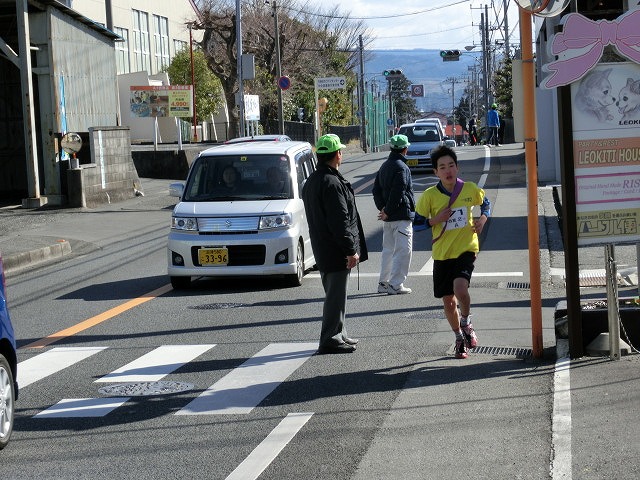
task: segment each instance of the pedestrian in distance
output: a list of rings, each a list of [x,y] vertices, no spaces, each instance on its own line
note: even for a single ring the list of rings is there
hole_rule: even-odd
[[[477,145],[477,114],[473,114],[471,119],[469,120],[468,127],[469,137],[470,141],[470,145],[473,146]]]
[[[489,146],[493,145],[500,146],[499,139],[500,118],[497,109],[497,104],[493,103],[490,109],[487,114],[487,124],[489,131],[489,136],[487,142]]]
[[[378,287],[378,293],[386,293],[390,295],[401,294],[409,294],[413,290],[403,285],[408,275],[412,255],[413,223],[415,215],[415,200],[410,169],[406,164],[407,160],[405,156],[410,144],[407,137],[401,134],[392,136],[389,141],[390,153],[387,159],[381,166],[375,178],[372,193],[375,204],[379,211],[378,219],[383,221],[383,239],[381,259],[381,266]]]
[[[311,243],[325,293],[322,315],[322,323],[318,353],[324,354],[350,353],[355,351],[358,340],[348,337],[345,322],[348,283],[351,270],[368,258],[364,232],[356,204],[355,195],[350,183],[340,174],[339,169],[342,162],[342,149],[345,148],[337,135],[328,134],[320,137],[316,144],[317,168],[306,181],[303,189],[302,196],[308,221]]]
[[[459,171],[457,155],[450,147],[439,146],[430,153],[434,170],[439,180],[438,184],[425,190],[417,202],[416,211],[428,219],[427,225],[432,228],[432,243],[434,296],[443,300],[445,316],[455,335],[455,357],[461,359],[467,358],[469,349],[477,346],[478,340],[471,321],[471,302],[469,287],[476,257],[479,250],[479,236],[490,214],[491,205],[483,190],[472,182],[465,182],[458,178]],[[477,219],[472,216],[472,207],[480,205],[480,215]]]

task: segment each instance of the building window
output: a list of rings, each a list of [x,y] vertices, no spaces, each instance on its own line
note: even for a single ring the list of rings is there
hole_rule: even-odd
[[[130,73],[129,44],[129,33],[127,29],[118,27],[114,27],[114,33],[115,33],[124,39],[124,41],[115,42],[115,47],[117,70],[117,74]]]
[[[189,43],[185,41],[174,39],[173,41],[175,55],[176,54],[180,52],[189,48]]]
[[[168,24],[168,19],[157,15],[153,15],[154,31],[154,45],[155,73],[159,72],[169,65],[169,47]]]
[[[150,40],[149,34],[148,13],[133,9],[133,66],[136,71],[146,71],[150,74],[150,54],[149,50]]]

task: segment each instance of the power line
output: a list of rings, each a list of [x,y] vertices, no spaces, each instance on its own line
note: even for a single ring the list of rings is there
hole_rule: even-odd
[[[459,26],[461,27],[456,27],[448,29],[437,31],[433,31],[426,33],[412,34],[404,35],[382,36],[377,36],[376,39],[383,39],[404,38],[422,36],[434,35],[450,31],[459,30],[468,28],[468,26]]]
[[[463,3],[467,3],[472,0],[461,0],[459,1],[419,11],[402,14],[396,14],[381,16],[353,17],[346,17],[351,20],[367,20],[390,19],[401,17],[412,16],[418,15],[454,6]],[[281,6],[280,8],[289,10],[290,11],[318,17],[334,19],[343,18],[346,16],[342,15],[332,15],[315,13],[289,6]]]

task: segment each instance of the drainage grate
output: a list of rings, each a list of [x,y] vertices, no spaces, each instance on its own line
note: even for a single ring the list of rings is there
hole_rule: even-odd
[[[506,288],[509,289],[521,289],[526,290],[530,289],[530,283],[528,282],[507,282],[506,284]]]
[[[411,313],[404,314],[404,317],[410,319],[438,319],[438,320],[443,318],[443,313],[441,309],[437,311],[430,311]]]
[[[189,383],[168,381],[155,381],[153,382],[125,383],[106,386],[99,389],[99,394],[109,396],[143,396],[164,395],[181,392],[193,389],[194,385]]]
[[[515,347],[507,347],[485,346],[479,346],[475,348],[470,350],[471,353],[478,354],[496,355],[507,356],[514,356],[518,358],[528,358],[532,356],[532,351],[531,349]]]
[[[225,309],[240,308],[246,305],[239,303],[216,303],[214,304],[207,304],[187,307],[191,309],[204,310],[210,310]]]

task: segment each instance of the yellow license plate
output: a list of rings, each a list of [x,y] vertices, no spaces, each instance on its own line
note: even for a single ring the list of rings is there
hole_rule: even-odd
[[[418,166],[418,159],[408,159],[406,163],[408,167],[409,166]]]
[[[211,266],[228,265],[228,248],[216,248],[204,249],[198,249],[198,258],[201,266]]]

